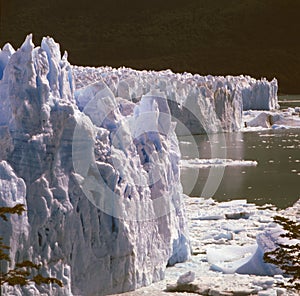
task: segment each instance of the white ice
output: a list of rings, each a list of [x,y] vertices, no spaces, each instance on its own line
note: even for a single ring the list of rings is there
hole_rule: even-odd
[[[11,243],[12,268],[17,260],[27,259],[44,264],[43,274],[56,277],[64,283],[64,288],[52,285],[17,287],[3,286],[4,292],[14,295],[94,295],[103,295],[135,289],[163,279],[167,264],[173,265],[189,258],[190,252],[188,232],[182,200],[182,190],[179,165],[180,153],[176,136],[165,97],[154,91],[142,97],[140,105],[117,97],[102,79],[76,90],[73,69],[67,60],[67,54],[61,55],[59,46],[51,37],[43,38],[41,47],[35,47],[29,34],[21,48],[15,51],[8,45],[0,53],[1,70],[3,74],[0,84],[0,177],[2,205],[12,205],[16,197],[27,206],[24,216],[24,235],[12,230],[20,226],[17,218],[7,225],[6,231],[1,227],[5,242]],[[115,82],[112,78],[109,85],[112,89]]]
[[[176,74],[170,70],[158,71],[139,71],[124,67],[116,69],[109,67],[101,67],[97,68],[73,66],[73,71],[75,78],[75,82],[78,90],[84,89],[88,85],[103,80],[115,95],[129,101],[136,102],[140,101],[142,96],[154,90],[164,93],[173,118],[177,123],[176,133],[180,135],[218,132],[223,131],[235,131],[240,130],[243,126],[242,111],[250,109],[267,110],[272,110],[278,108],[277,88],[278,89],[276,78],[270,82],[265,79],[257,80],[248,76],[201,76],[197,74],[193,75],[189,73]]]
[[[164,292],[166,287],[175,289],[176,295],[181,296],[187,295],[192,296],[199,295],[227,295],[290,296],[298,296],[297,292],[288,290],[277,286],[278,283],[287,283],[289,278],[283,276],[281,270],[269,264],[264,263],[261,250],[267,251],[273,248],[277,242],[288,242],[278,236],[283,230],[273,222],[273,215],[283,215],[299,221],[300,200],[294,206],[284,210],[278,211],[271,205],[259,207],[244,200],[234,200],[227,202],[218,202],[212,199],[186,197],[185,201],[188,218],[193,254],[190,260],[184,263],[179,263],[166,270],[166,280],[133,292],[128,292],[123,296],[158,295],[170,295]],[[246,218],[232,219],[227,217],[234,212],[248,212],[252,214]],[[215,215],[219,216],[214,220],[209,219]],[[204,219],[196,219],[201,216]]]
[[[281,111],[263,111],[251,110],[243,112],[243,117],[244,127],[241,129],[244,131],[255,131],[273,129],[281,129],[300,128],[300,121],[299,112],[295,112],[295,108],[291,108]]]
[[[257,161],[243,160],[222,159],[215,158],[213,159],[203,159],[195,158],[193,159],[182,159],[180,162],[180,166],[183,168],[202,168],[217,167],[238,166],[257,166]]]
[[[232,240],[236,236],[240,237],[244,244],[253,243],[253,238],[246,238],[244,229],[255,228],[250,234],[254,237],[258,230],[254,225],[244,224],[238,227],[228,222],[242,218],[251,222],[258,210],[254,207],[243,202],[215,207],[213,201],[194,200],[201,207],[195,211],[189,221],[193,228],[190,242],[180,180],[180,152],[175,131],[179,134],[227,132],[240,130],[243,126],[242,111],[250,108],[271,110],[277,108],[277,81],[257,80],[248,76],[232,76],[220,77],[193,75],[188,73],[176,74],[169,70],[161,71],[137,71],[126,68],[114,69],[110,67],[93,68],[72,66],[67,59],[67,54],[61,55],[60,46],[50,37],[43,38],[41,46],[35,47],[30,34],[17,51],[7,44],[0,53],[0,181],[2,185],[2,204],[10,205],[18,192],[20,199],[27,205],[27,212],[23,218],[28,225],[23,236],[10,230],[19,227],[19,219],[10,223],[4,239],[12,244],[11,252],[12,266],[16,260],[28,259],[45,264],[44,274],[57,277],[66,284],[61,289],[54,285],[19,287],[4,286],[5,292],[15,295],[30,295],[38,293],[48,295],[102,295],[132,290],[163,279],[167,265],[179,264],[189,258],[191,245],[202,253],[207,242],[219,243]],[[254,161],[220,160],[195,160],[193,165],[257,165]],[[218,228],[214,228],[216,223],[222,223]]]

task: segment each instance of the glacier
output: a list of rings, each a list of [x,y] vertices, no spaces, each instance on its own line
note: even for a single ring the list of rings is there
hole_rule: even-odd
[[[87,85],[103,80],[115,96],[122,98],[134,103],[139,102],[144,95],[153,90],[159,91],[164,93],[168,103],[173,121],[177,123],[176,131],[177,135],[183,135],[239,131],[244,126],[243,117],[243,111],[252,110],[274,110],[279,109],[277,91],[278,93],[278,83],[275,78],[269,82],[264,78],[257,80],[249,76],[239,75],[241,76],[202,76],[198,74],[184,73],[180,74],[174,73],[170,70],[156,71],[139,71],[124,67],[116,69],[109,67],[91,67],[73,66],[76,89],[84,88]]]
[[[277,81],[256,80],[248,76],[232,76],[220,77],[193,75],[188,73],[176,74],[170,70],[160,71],[140,71],[124,68],[99,67],[99,68],[75,66],[69,63],[67,52],[62,57],[59,44],[49,37],[43,38],[40,46],[35,47],[30,34],[19,49],[15,50],[7,43],[0,52],[0,206],[11,206],[22,202],[28,210],[20,217],[10,216],[8,223],[1,222],[1,234],[10,246],[11,268],[18,261],[27,259],[43,264],[42,275],[55,277],[61,280],[65,286],[50,285],[15,287],[3,286],[3,292],[15,295],[104,295],[132,290],[162,279],[167,265],[172,265],[187,260],[190,255],[190,244],[180,179],[180,153],[177,135],[236,131],[243,127],[242,116],[243,110],[260,109],[272,110],[277,108]]]
[[[139,105],[133,106],[122,101],[123,111],[119,110],[119,102],[104,83],[92,84],[76,95],[74,76],[66,54],[61,57],[59,45],[48,37],[43,39],[40,47],[34,47],[30,34],[22,46],[15,53],[8,44],[2,51],[3,78],[0,82],[0,102],[1,160],[0,164],[1,206],[10,206],[16,203],[26,204],[27,212],[21,217],[10,216],[10,224],[1,223],[1,234],[7,244],[11,245],[10,254],[13,266],[16,261],[28,259],[43,264],[43,275],[59,278],[64,284],[63,288],[54,285],[26,286],[21,288],[4,286],[4,292],[16,295],[31,295],[35,293],[50,295],[106,295],[110,293],[132,290],[162,279],[166,266],[186,260],[190,253],[188,234],[182,202],[179,165],[180,154],[173,124],[169,119],[169,125],[165,126],[169,110],[162,97],[155,94],[144,98]],[[130,126],[140,127],[133,134]],[[85,108],[80,107],[88,101]]]

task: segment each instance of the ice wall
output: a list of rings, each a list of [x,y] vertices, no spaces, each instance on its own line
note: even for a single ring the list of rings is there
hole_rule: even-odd
[[[248,77],[243,83],[245,87],[242,89],[243,111],[252,110],[271,110],[278,109],[279,107],[277,94],[278,90],[278,83],[275,78],[269,83],[265,78],[260,80],[256,80],[252,78]]]
[[[0,53],[0,162],[1,205],[11,205],[17,192],[21,202],[26,204],[28,210],[24,217],[12,218],[5,231],[1,228],[5,241],[11,244],[12,268],[16,261],[26,259],[42,262],[44,275],[55,276],[64,282],[63,288],[52,285],[17,288],[5,287],[6,291],[15,295],[31,295],[35,293],[44,293],[48,295],[100,295],[131,290],[163,278],[165,267],[187,259],[189,255],[189,243],[182,200],[179,165],[180,155],[176,134],[193,134],[240,130],[242,123],[242,109],[274,109],[277,104],[277,81],[256,80],[247,76],[205,77],[186,73],[176,74],[171,71],[137,71],[127,68],[113,69],[109,67],[96,68],[71,66],[67,60],[67,53],[62,58],[59,46],[49,37],[43,39],[40,47],[34,47],[32,37],[28,36],[21,48],[16,51],[7,43]],[[18,221],[13,219],[23,219],[22,230]]]
[[[98,68],[73,66],[76,88],[79,89],[86,85],[97,81],[103,79],[114,94],[114,95],[133,102],[138,102],[142,96],[153,90],[159,90],[165,94],[173,119],[177,124],[176,132],[180,135],[192,133],[193,134],[237,131],[243,126],[242,119],[242,111],[251,109],[266,110],[272,110],[278,107],[277,91],[278,87],[276,78],[269,82],[265,79],[257,80],[248,76],[207,76],[193,75],[189,73],[178,74],[174,73],[170,70],[160,71],[140,71],[124,68],[114,69],[110,67],[100,67]]]
[[[4,286],[5,292],[15,295],[35,295],[39,293],[49,295],[103,295],[131,290],[162,279],[167,265],[186,260],[190,253],[188,236],[182,200],[179,165],[180,154],[174,126],[164,92],[154,91],[141,97],[139,104],[115,97],[111,80],[110,89],[101,78],[75,92],[73,70],[67,60],[66,54],[61,58],[59,46],[49,37],[43,39],[40,47],[35,48],[30,35],[15,53],[8,44],[0,57],[3,76],[0,82],[0,183],[1,187],[0,200],[2,206],[24,202],[28,211],[21,217],[12,217],[9,224],[1,225],[1,234],[11,246],[12,268],[16,261],[27,259],[44,264],[43,275],[53,276],[63,281],[63,288],[53,285],[14,287]]]

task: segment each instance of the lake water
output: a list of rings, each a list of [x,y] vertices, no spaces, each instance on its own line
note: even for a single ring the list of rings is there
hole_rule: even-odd
[[[283,109],[289,107],[293,107],[300,106],[300,95],[279,95],[278,98],[280,105],[281,109]]]
[[[219,155],[217,157],[223,158],[226,153],[226,159],[239,160],[249,160],[257,162],[257,166],[244,166],[242,162],[241,165],[225,167],[221,181],[218,187],[219,180],[217,176],[215,181],[217,189],[212,197],[218,201],[222,201],[236,199],[245,199],[258,205],[269,204],[273,204],[280,208],[285,208],[290,206],[300,198],[300,129],[289,129],[287,130],[271,130],[255,132],[240,132],[223,134],[223,140],[220,142],[220,136],[214,135],[209,137],[206,135],[197,135],[193,137],[179,137],[180,147],[182,155],[182,159],[189,159],[194,158],[207,159],[211,158],[214,147],[218,147]],[[202,196],[204,187],[208,180],[208,176],[211,171],[210,167],[198,168],[192,168],[182,167],[181,176],[184,192],[191,196]]]

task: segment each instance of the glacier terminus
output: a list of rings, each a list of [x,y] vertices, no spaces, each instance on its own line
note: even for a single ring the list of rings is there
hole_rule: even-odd
[[[271,111],[278,108],[278,81],[257,80],[248,76],[202,76],[188,73],[176,74],[170,70],[158,71],[141,71],[125,68],[115,69],[107,66],[96,68],[70,65],[67,54],[61,54],[59,45],[50,37],[43,38],[40,46],[35,47],[32,41],[32,35],[28,35],[21,47],[16,50],[7,43],[0,52],[0,206],[13,206],[20,203],[26,205],[26,211],[20,217],[10,216],[8,222],[0,221],[1,233],[5,243],[11,246],[9,253],[12,266],[22,259],[43,264],[43,275],[57,278],[63,282],[62,289],[54,284],[49,285],[3,286],[3,291],[9,295],[105,295],[133,290],[163,279],[166,267],[190,259],[191,248],[182,188],[180,177],[181,158],[177,135],[230,132],[244,129],[243,112],[251,109]]]

